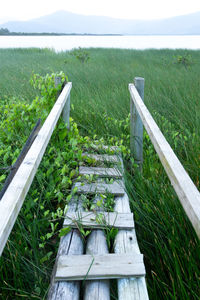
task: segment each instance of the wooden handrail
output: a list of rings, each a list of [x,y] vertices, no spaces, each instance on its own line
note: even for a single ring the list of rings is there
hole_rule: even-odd
[[[145,128],[153,144],[156,151],[176,193],[187,215],[190,220],[197,235],[200,239],[200,194],[196,187],[187,173],[178,159],[170,146],[161,132],[141,98],[137,90],[133,84],[129,84],[129,89],[132,100],[139,114]]]
[[[70,101],[70,91],[72,87],[72,83],[68,82],[65,86],[62,92],[58,98],[55,104],[34,141],[30,149],[24,159],[17,172],[6,191],[0,202],[0,255],[1,255],[10,233],[13,227],[22,205],[31,185],[32,182],[38,167],[40,163],[57,122],[63,110],[67,106],[69,106],[68,102]],[[68,118],[63,119],[69,127],[69,122]]]

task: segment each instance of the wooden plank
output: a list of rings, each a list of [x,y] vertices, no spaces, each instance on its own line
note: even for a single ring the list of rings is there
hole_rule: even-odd
[[[103,193],[101,194],[110,193],[114,195],[122,195],[124,194],[124,190],[123,186],[116,182],[112,183],[112,184],[94,183],[90,184],[79,182],[75,183],[75,185],[77,189],[77,193],[94,194]]]
[[[87,255],[65,256],[60,256],[58,260],[58,264],[56,273],[55,280],[68,280],[66,281],[75,280],[90,280],[103,279],[120,278],[136,276],[145,276],[145,271],[143,261],[143,255],[113,254],[107,254],[102,255]]]
[[[48,295],[48,300],[79,300],[80,292],[80,282],[76,281],[60,281],[56,282],[55,279],[55,274],[57,267],[58,258],[62,255],[82,255],[84,250],[83,243],[79,230],[71,230],[68,234],[62,237],[61,238],[57,255],[56,262],[54,266],[54,270],[52,274],[52,278],[50,287]],[[77,206],[77,205],[74,198],[72,198],[68,208],[68,212],[72,212],[76,210]],[[80,204],[78,208],[81,212],[82,207]]]
[[[109,168],[91,167],[81,167],[83,166],[79,167],[79,174],[82,175],[98,175],[100,177],[104,177],[121,178],[122,176],[122,175],[118,169],[113,168]]]
[[[144,275],[141,277],[135,277],[120,279],[117,280],[118,290],[118,300],[148,300],[148,294]],[[135,255],[140,254],[140,250],[137,241],[135,229],[130,230],[119,230],[115,239],[114,246],[114,252],[120,254],[128,254]],[[131,212],[129,203],[129,199],[126,192],[123,197],[115,197],[115,206],[114,210],[119,213],[129,213]],[[124,168],[122,158],[121,161],[121,165],[122,171]]]
[[[129,84],[129,90],[133,101],[141,118],[146,129],[165,170],[174,188],[183,207],[195,230],[198,237],[200,238],[200,194],[196,187],[189,176],[176,156],[149,112],[139,95],[136,89],[133,84]]]
[[[92,299],[99,300],[110,300],[110,281],[108,280],[96,280],[92,281],[86,281],[84,292],[84,300],[94,300]],[[93,255],[101,255],[108,254],[109,252],[108,246],[107,244],[105,231],[97,229],[98,230],[92,230],[92,231],[87,240],[86,249],[86,254]],[[103,208],[97,206],[96,211],[96,212],[100,212],[104,209]],[[99,201],[99,196],[96,196],[93,202],[95,205],[97,201]]]
[[[125,213],[109,212],[111,213],[105,212],[95,212],[97,213],[89,212],[75,212],[73,213],[67,213],[64,222],[63,226],[66,227],[78,228],[80,225],[86,228],[91,228],[95,229],[100,228],[100,229],[109,227],[113,228],[112,227],[120,229],[130,229],[134,228],[133,215],[132,213]]]
[[[55,104],[41,129],[38,134],[25,158],[19,168],[16,174],[5,193],[0,202],[0,256],[1,254],[20,210],[24,200],[27,193],[33,180],[35,174],[42,158],[51,136],[56,125],[69,94],[72,86],[69,82],[64,88],[62,92],[58,98]]]
[[[148,300],[148,294],[145,279],[145,277],[135,277],[120,279],[119,278],[117,282],[118,288],[118,300]],[[120,254],[130,254],[134,256],[140,254],[140,250],[137,241],[135,229],[130,230],[119,230],[119,231],[115,239],[114,246],[114,252]],[[127,194],[122,197],[117,197],[115,201],[115,211],[122,212],[130,212],[129,200]]]
[[[82,153],[82,157],[88,157],[95,160],[95,161],[100,162],[118,163],[119,161],[118,156],[114,155],[102,154],[96,154],[86,153]]]
[[[91,147],[96,150],[98,151],[99,150],[107,151],[110,152],[108,151],[115,152],[119,152],[120,150],[121,149],[117,146],[104,145],[100,144],[91,144]]]

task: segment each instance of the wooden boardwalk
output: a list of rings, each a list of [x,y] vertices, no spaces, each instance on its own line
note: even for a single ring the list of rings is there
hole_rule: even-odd
[[[77,190],[77,196],[72,198],[62,227],[70,227],[71,229],[69,233],[61,239],[48,296],[48,300],[59,299],[76,300],[80,299],[105,300],[110,299],[111,295],[110,288],[110,279],[116,279],[118,290],[116,294],[119,300],[138,299],[144,300],[148,298],[147,289],[145,279],[145,269],[143,261],[143,256],[140,252],[136,237],[133,215],[130,209],[128,196],[125,190],[123,178],[123,163],[120,155],[95,154],[93,148],[93,153],[84,153],[84,155],[94,159],[103,165],[100,167],[93,167],[83,166],[79,167],[79,175],[95,175],[95,182],[80,181],[74,184]],[[112,241],[113,247],[109,249],[106,234],[114,229],[118,231]],[[82,194],[91,199],[91,207],[86,211]],[[113,195],[113,205],[107,208],[108,196]],[[90,234],[83,238],[82,229]],[[112,183],[108,183],[108,179],[113,179]]]
[[[63,226],[71,229],[69,233],[61,239],[48,295],[48,299],[59,299],[76,300],[80,299],[89,300],[100,299],[105,300],[110,299],[110,279],[117,280],[117,296],[119,300],[139,299],[144,300],[148,299],[145,277],[145,269],[137,241],[134,225],[133,215],[130,209],[129,199],[125,189],[123,177],[123,164],[119,151],[116,147],[92,145],[93,153],[84,153],[85,161],[98,161],[98,167],[80,166],[79,175],[89,179],[88,182],[76,182],[73,187],[77,189],[77,194],[71,199]],[[143,124],[147,132],[176,193],[199,239],[200,237],[200,194],[196,187],[167,142],[142,100],[144,96],[144,79],[136,76],[134,85],[129,83],[130,99],[130,145],[131,155],[142,172],[143,154]],[[50,113],[39,131],[25,157],[18,168],[14,177],[7,188],[3,191],[0,203],[0,255],[1,255],[20,211],[55,127],[61,115],[68,131],[70,127],[70,92],[73,84],[69,81],[63,89]],[[86,207],[84,200],[85,194],[90,203],[90,207]],[[117,230],[117,234],[108,241],[108,237]],[[109,150],[117,154],[108,155]],[[103,150],[105,154],[98,154]],[[96,182],[90,181],[94,177]]]

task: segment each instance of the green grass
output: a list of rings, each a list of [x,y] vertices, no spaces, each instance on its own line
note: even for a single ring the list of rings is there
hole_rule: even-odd
[[[24,101],[29,104],[38,93],[30,86],[29,81],[33,71],[42,75],[61,70],[66,73],[73,84],[71,103],[75,106],[71,114],[83,135],[102,137],[110,141],[113,136],[118,140],[124,139],[124,144],[128,144],[129,128],[126,127],[129,110],[129,101],[128,83],[132,82],[135,76],[145,77],[145,103],[155,119],[180,160],[199,189],[200,145],[200,87],[199,82],[200,60],[200,51],[178,50],[148,50],[142,51],[110,49],[87,49],[90,55],[90,59],[85,65],[68,52],[56,53],[52,50],[26,49],[5,49],[0,51],[0,63],[1,67],[0,82],[0,98],[1,103]],[[125,163],[127,171],[126,181],[131,203],[135,216],[137,235],[141,251],[144,255],[147,272],[147,280],[150,299],[198,299],[199,291],[199,249],[199,242],[174,192],[146,134],[144,140],[144,162],[143,175],[134,174],[129,162]],[[42,299],[48,286],[49,276],[52,263],[49,259],[45,266],[39,262],[38,244],[40,240],[42,219],[37,220],[38,210],[34,207],[36,216],[31,225],[20,215],[13,232],[18,234],[16,239],[13,233],[0,261],[2,265],[7,265],[1,270],[4,276],[0,276],[4,299],[11,299],[19,297]],[[24,259],[22,248],[19,242],[26,248],[26,243],[33,246],[32,258]],[[191,64],[186,66],[178,62],[177,56],[191,55]],[[44,188],[46,185],[38,180],[34,183]],[[30,232],[26,231],[30,227]]]

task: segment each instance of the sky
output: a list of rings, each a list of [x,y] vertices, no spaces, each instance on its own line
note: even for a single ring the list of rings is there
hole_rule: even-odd
[[[200,11],[200,0],[134,0],[64,0],[5,0],[7,1],[1,0],[0,17],[0,21],[15,20],[28,20],[52,13],[59,10],[64,10],[75,13],[87,15],[99,15],[117,18],[132,19],[158,19],[171,17]]]

